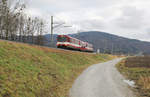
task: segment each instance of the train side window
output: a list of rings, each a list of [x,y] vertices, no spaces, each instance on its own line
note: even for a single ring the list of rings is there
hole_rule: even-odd
[[[62,42],[66,42],[67,40],[67,38],[65,37],[59,37],[58,36],[57,41]]]
[[[75,44],[78,44],[78,40],[75,39]]]
[[[72,43],[74,43],[74,39],[73,39]]]
[[[74,39],[72,39],[72,43],[74,43]]]
[[[76,40],[74,38],[74,44],[76,44]]]
[[[70,42],[71,39],[69,38],[67,38],[67,42]]]
[[[73,43],[73,39],[70,39],[70,42]]]

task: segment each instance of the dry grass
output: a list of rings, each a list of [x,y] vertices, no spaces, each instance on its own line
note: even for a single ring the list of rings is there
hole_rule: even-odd
[[[25,44],[9,42],[0,40],[0,97],[67,97],[68,92],[75,78],[81,73],[83,69],[87,68],[89,65],[94,64],[99,62],[103,62],[112,59],[113,57],[109,55],[101,55],[85,53],[76,52],[60,50],[53,49]]]
[[[150,76],[145,77],[141,76],[140,76],[139,80],[137,82],[142,88],[143,89],[150,89]]]
[[[136,82],[136,86],[137,86],[135,90],[139,95],[141,97],[150,97],[150,57],[148,56],[145,56],[141,57],[131,57],[124,60],[118,64],[116,65],[119,71],[126,77],[131,80],[134,80]]]
[[[134,67],[132,68],[137,67],[141,67],[150,68],[150,56],[145,56],[141,57],[135,57],[127,58],[125,62],[125,65],[128,67]]]

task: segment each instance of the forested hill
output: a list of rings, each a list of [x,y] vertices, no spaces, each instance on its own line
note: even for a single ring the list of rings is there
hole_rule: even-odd
[[[132,54],[140,54],[138,53],[150,54],[150,42],[146,42],[133,39],[130,39],[114,35],[103,32],[94,31],[91,31],[87,32],[82,32],[78,34],[70,34],[70,36],[77,38],[81,40],[86,41],[94,45],[95,52],[98,49],[100,49],[101,52],[110,53],[120,53],[129,54],[127,53]],[[56,44],[56,35],[54,35],[55,41]],[[46,35],[46,36],[48,39],[50,35]]]
[[[149,53],[150,55],[150,42],[145,42],[133,39],[130,39],[114,35],[110,34],[109,34],[102,32],[90,31],[92,32],[83,32],[78,35],[73,35],[71,36],[76,37],[82,40],[87,41],[93,44],[95,49],[99,49],[103,52],[108,52],[108,53],[112,52],[117,53],[128,53],[132,54],[145,53]]]

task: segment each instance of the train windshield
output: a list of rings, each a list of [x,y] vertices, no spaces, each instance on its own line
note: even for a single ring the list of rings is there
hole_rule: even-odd
[[[67,38],[65,37],[58,37],[57,40],[59,42],[66,42],[67,40]]]

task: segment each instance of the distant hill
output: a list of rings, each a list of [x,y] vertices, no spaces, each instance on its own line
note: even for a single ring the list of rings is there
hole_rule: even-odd
[[[50,41],[51,35],[49,34],[47,34],[43,37],[45,37],[44,42],[45,47],[46,46],[50,46],[51,44],[51,39]],[[54,34],[53,37],[53,47],[56,47],[57,39],[57,34]]]
[[[77,38],[83,41],[86,41],[92,44],[93,44],[95,52],[98,49],[100,49],[100,52],[105,53],[113,53],[122,54],[120,53],[127,54],[140,54],[138,53],[150,54],[150,42],[146,42],[133,39],[130,39],[122,37],[115,35],[110,34],[103,32],[94,31],[91,31],[87,32],[82,32],[78,34],[70,34],[70,36]],[[56,39],[57,35],[54,35],[54,38],[56,44]],[[46,38],[50,38],[50,35],[45,35]]]

